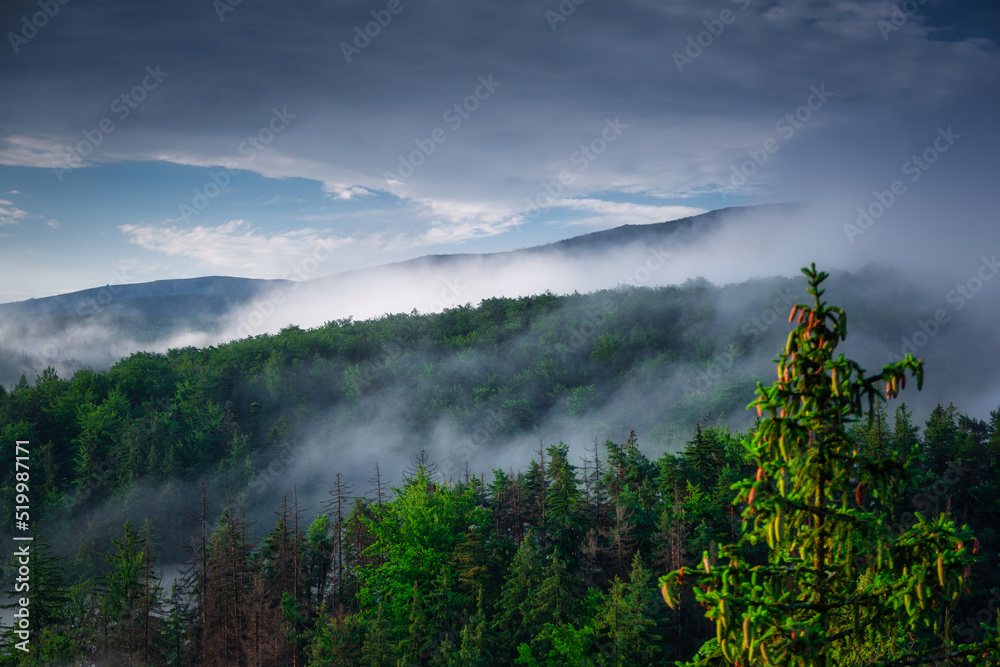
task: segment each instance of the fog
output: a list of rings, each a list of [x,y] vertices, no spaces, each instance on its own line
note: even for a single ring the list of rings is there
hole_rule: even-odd
[[[624,442],[633,428],[645,453],[652,459],[681,448],[692,436],[694,423],[743,429],[753,422],[743,407],[751,401],[756,380],[771,381],[774,357],[784,342],[790,305],[806,298],[800,267],[810,261],[832,272],[824,298],[848,311],[849,336],[840,350],[872,372],[909,351],[926,360],[925,390],[918,393],[913,385],[902,395],[919,426],[936,404],[953,402],[963,412],[984,420],[1000,406],[1000,361],[993,352],[1000,311],[1000,285],[991,245],[955,234],[935,249],[902,239],[901,248],[888,253],[880,245],[876,224],[850,242],[835,206],[819,204],[734,210],[642,241],[554,246],[496,255],[435,258],[302,282],[285,289],[267,289],[247,304],[197,328],[175,328],[155,340],[141,342],[98,316],[53,333],[24,322],[4,324],[3,347],[36,355],[6,354],[4,385],[11,387],[19,374],[53,365],[63,377],[85,364],[99,369],[134,351],[210,345],[278,330],[291,324],[307,328],[349,319],[360,320],[396,312],[435,312],[495,296],[605,292],[588,298],[595,314],[589,320],[556,312],[562,337],[546,340],[559,353],[587,359],[596,338],[608,330],[600,313],[633,316],[628,295],[638,289],[681,284],[689,291],[706,290],[709,308],[701,325],[716,339],[698,360],[645,359],[622,378],[606,378],[610,393],[595,398],[586,410],[572,410],[563,399],[526,429],[507,411],[484,409],[471,425],[444,416],[416,431],[411,427],[421,388],[405,370],[436,363],[436,381],[483,373],[504,361],[467,351],[440,358],[400,342],[367,361],[356,401],[303,411],[295,407],[296,388],[265,389],[262,377],[246,377],[234,393],[244,398],[268,392],[261,428],[270,428],[282,414],[290,419],[289,433],[277,450],[256,452],[250,480],[219,478],[208,492],[215,508],[230,501],[244,508],[257,533],[268,529],[280,499],[295,488],[308,518],[320,511],[339,472],[357,497],[366,494],[376,461],[386,482],[400,485],[402,472],[422,449],[435,464],[439,480],[460,479],[466,472],[491,478],[493,469],[523,470],[541,445],[567,443],[578,466],[597,442]],[[198,484],[174,482],[165,486],[140,483],[124,498],[89,513],[96,531],[116,531],[125,518],[154,521],[167,562],[185,557],[179,546],[190,533]],[[738,394],[738,409],[713,413],[713,395],[727,390]],[[531,330],[508,345],[508,355],[541,343]],[[53,535],[78,535],[79,523],[53,529]]]

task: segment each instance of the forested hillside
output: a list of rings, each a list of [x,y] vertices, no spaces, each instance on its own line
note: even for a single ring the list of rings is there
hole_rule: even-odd
[[[747,532],[740,481],[762,473],[750,444],[769,421],[742,417],[758,382],[773,379],[773,357],[789,330],[784,316],[805,290],[777,281],[719,289],[700,283],[657,289],[623,289],[583,296],[492,299],[436,315],[396,315],[365,322],[339,321],[309,332],[295,327],[213,348],[134,354],[105,372],[80,371],[67,380],[50,371],[0,392],[1,439],[30,441],[35,545],[32,655],[23,655],[7,635],[5,664],[294,665],[660,665],[688,659],[718,632],[687,589],[673,611],[657,591],[659,575],[714,559]],[[983,420],[940,405],[918,424],[899,402],[849,426],[858,449],[877,462],[903,451],[911,468],[871,504],[899,534],[923,516],[947,512],[977,537],[975,560],[955,610],[940,609],[957,641],[976,640],[1000,603],[1000,410]],[[13,525],[14,469],[2,480],[3,525]],[[744,548],[750,562],[764,559],[763,544]],[[722,426],[724,415],[741,415],[745,429]],[[622,435],[594,443],[592,434],[602,429]],[[782,314],[778,324],[760,317],[771,309]],[[738,371],[724,376],[711,370],[724,364]],[[843,501],[869,507],[861,495]]]

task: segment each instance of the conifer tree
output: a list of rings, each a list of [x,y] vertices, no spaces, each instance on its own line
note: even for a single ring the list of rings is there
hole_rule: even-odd
[[[597,664],[619,667],[657,664],[660,636],[655,633],[655,622],[645,614],[651,607],[649,597],[651,592],[656,595],[651,586],[652,574],[643,564],[641,557],[638,553],[634,559],[629,581],[625,582],[616,577],[596,617],[596,633],[602,647]]]
[[[322,609],[318,616],[309,651],[310,655],[309,667],[353,667],[361,663],[361,653],[363,632],[358,615],[345,613],[344,608],[340,607],[331,614]]]
[[[529,532],[518,549],[508,571],[498,607],[499,614],[494,627],[500,648],[512,658],[516,653],[517,646],[530,640],[532,634],[526,623],[534,591],[538,588],[542,576],[540,561],[533,534]]]
[[[477,595],[477,604],[476,611],[462,629],[460,649],[454,657],[447,663],[447,667],[487,667],[490,663],[487,658],[488,654],[488,649],[485,636],[486,630],[486,619],[483,607],[482,594],[481,588]]]
[[[694,438],[685,447],[684,455],[690,467],[697,475],[696,482],[704,488],[711,484],[718,477],[719,473],[725,462],[724,452],[719,444],[711,434],[707,434],[702,431],[700,424],[696,424],[696,430]]]
[[[919,441],[918,437],[919,433],[917,427],[912,424],[910,411],[908,410],[905,401],[896,408],[894,415],[894,422],[892,440],[892,444],[894,448],[902,451],[912,451]]]
[[[345,580],[345,564],[344,543],[345,523],[351,498],[350,494],[352,485],[344,480],[341,473],[336,473],[333,489],[330,493],[330,498],[322,504],[332,518],[332,553],[333,585],[334,605],[347,604]],[[376,463],[376,482],[379,486],[377,495],[378,501],[377,509],[382,507],[381,500],[382,496],[380,474]]]
[[[578,484],[575,467],[568,462],[569,447],[561,442],[558,446],[550,446],[547,450],[549,461],[547,468],[547,498],[546,532],[550,535],[557,552],[565,560],[572,559],[581,539],[581,522],[580,510],[583,500]]]
[[[991,411],[988,432],[987,449],[991,458],[991,462],[994,467],[1000,466],[1000,409]]]
[[[114,549],[106,558],[111,569],[103,578],[103,609],[107,626],[108,648],[125,656],[129,663],[135,662],[150,663],[159,656],[159,614],[162,604],[162,593],[155,567],[155,560],[147,526],[141,532],[132,528],[130,522],[125,522],[121,540],[113,540]]]
[[[304,541],[303,554],[305,585],[305,590],[309,605],[318,610],[323,604],[330,572],[331,556],[334,550],[334,541],[330,535],[331,531],[329,517],[325,514],[320,514],[312,521],[307,529]]]
[[[383,613],[383,606],[379,603],[374,617],[368,627],[368,631],[362,646],[362,664],[366,667],[391,667],[395,665],[395,652],[391,643],[391,633]]]
[[[926,423],[924,431],[924,454],[932,471],[938,474],[943,473],[948,461],[952,460],[957,450],[958,440],[958,431],[956,421],[956,412],[954,406],[950,404],[946,409],[939,404],[932,412]]]
[[[578,588],[570,578],[566,562],[555,552],[543,570],[540,583],[533,591],[524,610],[524,623],[530,628],[541,628],[548,624],[559,625],[574,617],[581,596]]]
[[[248,539],[246,522],[233,514],[232,508],[228,507],[221,512],[217,526],[209,538],[203,566],[204,570],[200,580],[204,588],[198,596],[203,622],[201,629],[199,661],[204,664],[238,664],[245,661],[252,650],[257,656],[261,655],[260,633],[251,622],[255,608],[251,603],[259,603],[262,594],[251,596],[252,586],[251,545]]]
[[[424,608],[422,596],[417,585],[413,584],[412,595],[405,638],[400,645],[400,665],[420,665],[425,664],[432,647],[427,616]]]
[[[789,320],[799,318],[778,361],[778,381],[768,389],[759,384],[755,407],[764,418],[747,450],[758,466],[755,479],[735,484],[746,506],[743,538],[721,548],[717,561],[706,552],[696,571],[682,568],[661,578],[661,591],[668,604],[676,604],[681,587],[697,581],[697,598],[716,625],[716,638],[708,641],[690,665],[755,664],[808,667],[860,664],[891,666],[998,659],[996,637],[971,645],[956,645],[950,636],[947,613],[964,590],[978,544],[968,529],[956,527],[949,517],[923,518],[896,538],[889,534],[880,502],[895,477],[906,474],[910,452],[895,452],[880,462],[862,453],[846,432],[850,423],[863,413],[862,400],[868,399],[869,415],[884,386],[887,399],[897,396],[909,371],[922,384],[924,363],[908,356],[872,377],[842,355],[834,359],[833,351],[847,333],[845,313],[823,302],[821,284],[828,274],[803,268],[814,303],[794,305]],[[749,561],[744,547],[766,542],[769,548],[764,564]]]

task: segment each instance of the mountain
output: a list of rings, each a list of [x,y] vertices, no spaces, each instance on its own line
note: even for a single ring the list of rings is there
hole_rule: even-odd
[[[53,317],[94,314],[97,309],[106,313],[175,319],[217,316],[234,307],[243,305],[265,290],[292,288],[294,282],[287,280],[265,280],[220,276],[208,276],[189,279],[176,279],[121,285],[110,285],[54,296],[0,304],[0,318]],[[733,207],[666,222],[642,225],[627,225],[577,236],[543,245],[497,253],[428,255],[401,262],[339,273],[306,281],[310,285],[333,288],[338,284],[414,268],[455,268],[471,262],[491,262],[508,263],[521,257],[560,253],[599,253],[633,244],[657,245],[676,237],[681,233],[698,234],[706,232],[725,218],[747,212],[786,212],[796,209],[797,204],[774,204],[751,207]]]
[[[227,309],[244,303],[262,290],[289,286],[290,280],[261,280],[216,276],[189,279],[177,279],[122,285],[110,285],[60,295],[4,304],[0,304],[0,317],[6,318],[81,316],[92,314],[98,310],[110,313],[165,318],[217,315]]]
[[[22,373],[29,377],[51,365],[64,374],[88,365],[100,369],[137,350],[162,351],[172,348],[209,346],[264,333],[273,333],[286,326],[316,327],[340,319],[366,319],[399,312],[436,312],[493,297],[518,297],[549,292],[558,294],[587,293],[620,285],[647,286],[680,283],[699,274],[706,264],[693,248],[724,224],[752,230],[763,221],[792,217],[800,205],[785,204],[724,209],[673,221],[643,225],[628,225],[582,235],[547,244],[498,253],[434,255],[301,281],[250,279],[218,276],[99,287],[78,292],[0,305],[0,383],[13,384]]]

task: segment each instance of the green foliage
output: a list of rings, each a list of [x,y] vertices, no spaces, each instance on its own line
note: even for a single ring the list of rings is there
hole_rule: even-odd
[[[720,637],[731,656],[748,664],[925,664],[985,660],[971,650],[991,638],[980,622],[1000,598],[1000,412],[981,422],[949,406],[933,411],[922,432],[905,406],[887,414],[874,393],[923,367],[911,358],[871,378],[831,349],[846,333],[842,311],[814,303],[779,362],[779,384],[760,391],[761,421],[736,434],[707,418],[745,404],[757,379],[750,374],[693,388],[684,369],[703,369],[726,353],[750,355],[773,338],[719,330],[717,288],[696,283],[680,287],[484,301],[436,315],[392,315],[364,322],[342,320],[308,332],[297,327],[216,347],[132,355],[104,373],[82,371],[65,381],[51,370],[0,395],[0,437],[32,441],[32,521],[39,525],[35,652],[26,659],[0,636],[0,664],[301,665],[630,665],[726,662],[718,639],[693,659],[721,613]],[[407,430],[413,450],[448,451],[450,443],[434,441],[442,426],[475,436],[472,450],[459,450],[443,469],[475,468],[497,439],[528,436],[549,417],[599,416],[602,426],[628,435],[624,442],[540,444],[533,457],[488,475],[441,475],[425,453],[405,472],[375,470],[370,491],[354,493],[338,466],[341,435],[388,412]],[[329,456],[293,482],[275,469],[306,469],[298,455],[310,423],[330,425]],[[152,538],[168,563],[186,558],[168,597],[160,589]],[[201,476],[218,496],[239,498],[218,512],[186,491]],[[668,571],[667,594],[681,611],[670,611],[650,577],[653,570]],[[0,509],[10,516],[13,476],[0,477]],[[157,529],[136,530],[123,520],[153,511]],[[43,534],[73,536],[54,544],[58,557],[41,548]],[[300,509],[297,497],[326,498],[319,509]],[[287,491],[272,522],[268,503]],[[698,574],[680,567],[707,558]],[[734,286],[735,293],[753,296],[756,287]],[[858,420],[866,398],[873,417]]]
[[[887,400],[905,386],[905,371],[910,371],[922,385],[923,363],[909,356],[872,377],[834,350],[847,333],[845,313],[822,302],[821,284],[827,275],[804,268],[814,304],[794,306],[789,320],[800,314],[778,363],[778,381],[769,388],[759,387],[755,407],[764,418],[746,452],[757,464],[756,478],[738,482],[739,502],[746,501],[743,537],[720,548],[717,560],[706,551],[697,570],[679,569],[661,578],[663,597],[675,606],[681,586],[697,580],[697,598],[716,625],[716,637],[705,644],[691,665],[762,663],[806,667],[848,664],[911,665],[990,654],[999,657],[996,637],[968,645],[954,644],[947,617],[965,588],[978,544],[967,527],[958,528],[946,514],[929,521],[921,516],[898,536],[890,534],[883,505],[897,479],[906,476],[915,451],[890,451],[856,442],[848,433],[849,424],[862,414],[862,400],[869,402],[869,429],[876,423],[874,406],[883,385]],[[948,413],[940,414],[931,438],[952,442]],[[768,544],[766,563],[747,558],[747,548],[760,543]]]
[[[603,407],[608,397],[625,389],[655,401],[661,380],[656,360],[669,359],[682,365],[696,362],[696,341],[715,336],[703,323],[720,297],[716,289],[692,288],[622,289],[585,295],[485,299],[478,307],[463,306],[435,315],[389,315],[363,322],[343,320],[310,331],[288,326],[278,334],[257,336],[206,349],[178,348],[163,354],[139,352],[120,360],[105,372],[82,370],[65,380],[48,368],[31,384],[26,377],[10,391],[0,391],[0,431],[5,441],[30,440],[40,453],[46,447],[48,465],[33,472],[33,482],[45,492],[44,517],[59,520],[120,495],[142,481],[195,480],[206,474],[235,489],[275,459],[269,444],[292,441],[289,433],[304,414],[320,411],[345,428],[367,424],[373,417],[373,406],[391,386],[415,398],[398,406],[398,417],[413,435],[415,449],[429,447],[442,420],[469,434],[484,428],[490,440],[526,434],[551,416],[584,416]],[[658,434],[653,444],[663,447],[684,436],[706,407],[718,413],[734,410],[744,397],[721,391],[695,400],[661,401],[642,416],[646,432]],[[627,433],[637,415],[616,407],[608,425]],[[0,494],[0,514],[10,516],[10,493]]]
[[[466,526],[486,523],[487,512],[478,506],[473,487],[440,487],[429,479],[422,465],[406,487],[397,490],[397,499],[363,519],[372,541],[366,552],[372,560],[359,572],[362,588],[358,603],[369,612],[369,621],[376,609],[390,628],[410,627],[406,637],[399,633],[392,639],[404,643],[412,656],[425,650],[424,643],[430,637],[446,631],[452,617],[469,611],[475,601],[467,596],[457,595],[424,600],[421,591],[431,592],[440,581],[450,589],[458,579],[458,564],[452,556],[468,539]],[[415,613],[427,627],[418,635],[412,635],[418,630],[407,619]],[[433,602],[434,606],[425,610],[425,605]]]

